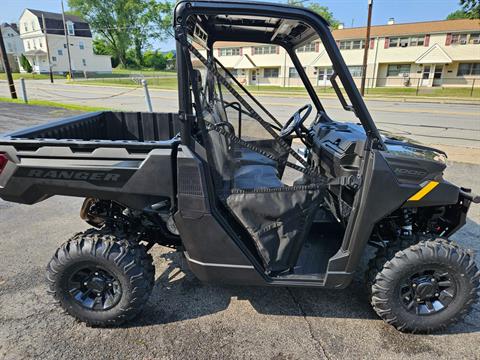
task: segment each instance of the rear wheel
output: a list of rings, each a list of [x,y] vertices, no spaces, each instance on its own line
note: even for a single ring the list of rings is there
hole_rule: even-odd
[[[47,279],[49,286],[49,290],[62,307],[71,315],[90,325],[97,326],[115,326],[131,319],[139,313],[148,299],[154,285],[154,269],[151,256],[147,254],[144,247],[129,241],[122,236],[117,236],[93,229],[76,235],[60,247],[55,254],[47,267]]]
[[[431,332],[443,329],[464,317],[477,298],[480,274],[472,256],[468,252],[454,244],[443,239],[428,241],[423,241],[406,249],[397,251],[391,259],[386,259],[383,265],[372,279],[371,288],[371,303],[374,309],[381,318],[401,331],[410,332]],[[371,274],[377,269],[369,269]],[[376,260],[377,267],[381,260]]]

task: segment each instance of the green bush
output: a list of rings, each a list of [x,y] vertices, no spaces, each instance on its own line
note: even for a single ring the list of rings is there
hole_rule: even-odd
[[[20,59],[20,63],[23,69],[28,73],[32,73],[33,69],[27,58],[26,58],[24,54],[22,54]]]

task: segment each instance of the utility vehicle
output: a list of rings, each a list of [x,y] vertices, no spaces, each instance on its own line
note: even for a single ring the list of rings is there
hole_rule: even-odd
[[[448,182],[441,176],[446,166],[444,152],[380,134],[357,89],[324,18],[307,9],[276,4],[229,1],[180,1],[174,10],[174,29],[177,47],[179,112],[175,113],[132,113],[110,112],[93,113],[11,133],[0,138],[0,197],[8,201],[32,204],[54,195],[85,197],[80,216],[93,228],[75,235],[58,249],[46,269],[50,292],[68,313],[92,326],[117,325],[138,315],[154,286],[154,268],[149,250],[156,244],[181,250],[192,272],[201,280],[234,284],[343,289],[350,284],[368,245],[378,248],[365,276],[371,303],[378,316],[401,331],[428,332],[441,329],[463,317],[476,300],[480,274],[471,253],[448,240],[465,223],[469,206],[480,201],[471,191]],[[217,41],[262,44],[284,48],[311,100],[288,118],[272,114],[217,57],[214,45]],[[332,121],[306,73],[297,49],[319,38],[335,71],[330,80],[346,115],[353,114],[354,121]]]

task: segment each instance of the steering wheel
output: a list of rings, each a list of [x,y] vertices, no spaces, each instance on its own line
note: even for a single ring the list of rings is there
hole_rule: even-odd
[[[301,130],[306,130],[303,124],[310,114],[312,110],[312,105],[308,104],[302,107],[293,114],[288,120],[283,127],[280,133],[280,138],[284,139],[288,137],[295,131],[297,135],[301,137]]]

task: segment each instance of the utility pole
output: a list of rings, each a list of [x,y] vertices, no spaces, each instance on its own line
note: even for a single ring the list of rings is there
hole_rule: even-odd
[[[61,0],[62,14],[63,23],[64,27],[64,31],[67,47],[68,61],[70,78],[73,79],[74,77],[74,75],[72,71],[71,60],[70,48],[69,39],[66,22],[65,17],[64,7],[63,0]]]
[[[54,83],[52,66],[51,61],[49,46],[47,34],[47,29],[44,15],[42,12],[42,20],[45,37],[46,47],[48,62],[50,78],[50,82],[53,83]]]
[[[368,53],[370,41],[371,20],[372,16],[373,0],[368,0],[368,12],[367,29],[365,41],[365,45],[362,71],[361,90],[361,95],[364,96],[365,90],[366,75],[367,71]]]
[[[0,52],[3,59],[3,64],[7,78],[12,99],[17,99],[16,89],[14,84],[10,66],[4,42],[3,37],[1,30],[1,26],[0,28]]]

